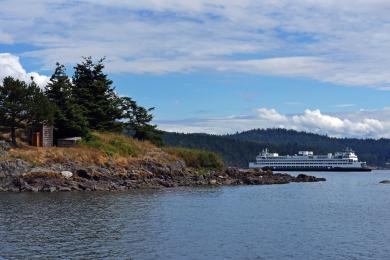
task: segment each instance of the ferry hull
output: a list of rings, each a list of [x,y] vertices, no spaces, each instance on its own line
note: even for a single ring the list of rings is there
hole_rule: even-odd
[[[334,167],[330,167],[332,168],[324,167],[314,167],[310,168],[304,167],[262,167],[263,170],[282,171],[317,171],[336,172],[369,172],[373,170],[369,168],[354,168]]]

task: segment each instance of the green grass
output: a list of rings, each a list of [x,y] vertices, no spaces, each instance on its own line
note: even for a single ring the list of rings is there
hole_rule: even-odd
[[[107,155],[112,157],[117,155],[120,156],[137,156],[144,153],[142,148],[134,139],[121,135],[109,133],[100,133],[94,132],[96,133],[92,133],[92,137],[88,140],[84,140],[79,144],[82,146],[98,149]]]
[[[185,162],[188,167],[196,168],[199,169],[203,168],[212,169],[221,169],[225,166],[219,156],[215,153],[203,150],[194,149],[186,148],[173,147],[169,147],[164,149],[164,151],[180,158]]]

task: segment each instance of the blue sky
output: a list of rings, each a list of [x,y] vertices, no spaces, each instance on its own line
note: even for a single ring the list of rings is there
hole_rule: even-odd
[[[241,1],[177,0],[111,1],[95,0],[66,1],[30,0],[2,0],[0,4],[0,78],[9,75],[28,80],[31,74],[42,87],[46,83],[56,61],[64,62],[71,75],[73,65],[81,60],[81,56],[106,57],[107,72],[113,80],[119,94],[133,97],[142,105],[155,107],[155,121],[161,129],[174,131],[193,132],[225,133],[264,127],[282,127],[328,134],[333,136],[380,137],[390,137],[390,34],[389,1],[379,0],[372,1],[356,0],[335,1],[283,0],[262,1],[246,0]],[[21,5],[30,7],[23,10]]]

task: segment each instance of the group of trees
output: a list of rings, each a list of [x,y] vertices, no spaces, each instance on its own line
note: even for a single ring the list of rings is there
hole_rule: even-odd
[[[0,86],[0,130],[6,131],[9,130],[11,134],[12,143],[16,144],[16,129],[27,127],[32,130],[36,128],[40,124],[44,122],[49,123],[53,122],[53,106],[46,97],[43,91],[33,82],[29,84],[23,81],[9,77],[4,78],[2,86]]]
[[[161,142],[159,132],[151,122],[153,118],[151,113],[154,108],[148,109],[138,105],[135,101],[128,97],[119,97],[116,93],[112,82],[104,72],[104,59],[94,62],[91,57],[87,57],[80,63],[75,66],[72,78],[67,75],[65,66],[57,63],[54,72],[45,88],[41,90],[32,79],[30,84],[7,76],[0,85],[0,130],[11,132],[12,143],[16,145],[16,129],[27,129],[34,133],[41,124],[50,124],[54,126],[54,139],[75,136],[89,138],[91,131],[112,131],[119,132],[124,131],[138,139],[143,140],[147,139],[157,143]]]

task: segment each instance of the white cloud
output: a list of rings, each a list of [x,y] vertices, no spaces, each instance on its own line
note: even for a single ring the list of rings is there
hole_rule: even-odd
[[[256,115],[252,116],[241,116],[237,117],[233,116],[222,118],[196,119],[166,122],[162,121],[157,122],[160,128],[167,131],[186,132],[203,132],[217,134],[233,133],[237,131],[242,131],[257,128],[266,128],[277,127],[297,130],[330,135],[328,136],[343,137],[374,138],[382,138],[380,137],[390,138],[390,121],[388,116],[390,109],[386,108],[380,110],[362,111],[340,115],[334,115],[324,114],[319,110],[312,110],[306,109],[302,114],[288,115],[281,114],[274,109],[262,108],[255,110]]]
[[[5,77],[10,76],[27,82],[31,82],[31,78],[33,77],[35,82],[40,86],[43,87],[46,85],[49,80],[49,77],[40,74],[35,72],[26,72],[26,71],[21,64],[19,60],[19,57],[12,55],[8,53],[0,53],[0,82],[2,82]]]
[[[364,118],[360,120],[356,121],[352,121],[348,119],[344,119],[334,116],[326,115],[322,114],[319,110],[305,110],[304,115],[295,115],[290,118],[290,122],[292,123],[292,128],[313,132],[326,133],[337,136],[345,136],[376,137],[388,134],[383,130],[390,130],[384,126],[390,127],[390,122],[382,122],[378,120],[369,118]]]
[[[114,0],[60,0],[56,1],[42,0],[2,0],[0,4],[0,42],[29,44],[34,46],[33,50],[22,54],[39,60],[45,68],[52,68],[57,60],[71,65],[79,61],[81,56],[107,57],[108,68],[112,72],[137,73],[158,73],[187,72],[196,70],[223,71],[272,75],[291,77],[304,77],[322,81],[354,86],[362,85],[386,90],[390,90],[390,27],[388,15],[390,8],[389,0],[346,0],[342,1],[328,0],[273,0],[267,1],[245,0],[240,1],[232,0],[219,1],[205,0],[150,0],[136,1]],[[19,6],[30,6],[26,10]]]
[[[277,123],[282,123],[287,121],[288,119],[286,116],[282,115],[279,113],[274,109],[259,108],[261,109],[257,109],[258,114],[260,118]]]

